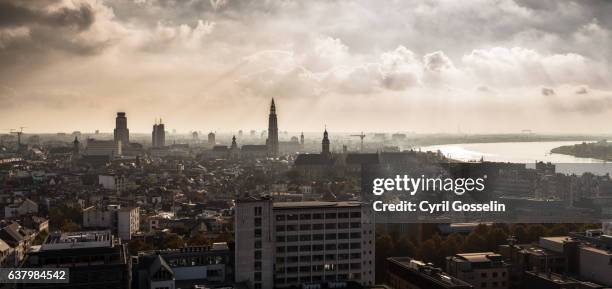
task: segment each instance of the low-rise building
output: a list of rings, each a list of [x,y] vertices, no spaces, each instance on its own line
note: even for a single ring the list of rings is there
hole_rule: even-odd
[[[202,288],[216,288],[233,284],[233,254],[226,243],[216,243],[211,246],[201,246],[185,247],[180,249],[156,251],[152,252],[140,252],[134,261],[135,272],[133,289],[153,289],[166,288],[170,289],[179,288],[193,288],[197,285],[202,286],[210,286]]]
[[[478,253],[473,253],[457,254],[453,256],[447,257],[447,273],[453,276],[471,284],[476,289],[495,288],[502,289],[506,289],[510,287],[509,270],[509,265],[503,261],[503,256],[492,252],[480,252]]]
[[[38,268],[42,267],[51,268],[56,267],[69,269],[70,284],[30,283],[24,284],[23,288],[110,288],[129,289],[131,282],[131,264],[126,245],[121,244],[109,231],[82,231],[67,233],[53,233],[48,236],[41,246],[36,246],[29,252],[25,267]]]
[[[387,283],[391,288],[398,289],[472,289],[474,287],[468,283],[444,273],[441,269],[407,257],[392,257],[386,259],[387,267]]]

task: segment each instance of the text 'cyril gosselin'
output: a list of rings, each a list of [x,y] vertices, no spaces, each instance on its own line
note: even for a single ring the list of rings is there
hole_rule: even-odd
[[[407,175],[396,175],[395,178],[377,178],[373,180],[372,194],[379,196],[389,191],[400,192],[405,192],[413,196],[419,192],[434,191],[442,191],[451,192],[459,196],[467,192],[483,192],[485,187],[486,174],[481,178],[430,178],[423,175],[417,178],[414,178]],[[406,201],[402,201],[398,203],[385,203],[382,201],[377,201],[373,202],[373,211],[417,212],[416,211],[426,212],[432,214],[438,212],[506,212],[505,204],[501,204],[496,201],[492,201],[487,203],[464,203],[460,201],[449,202],[445,201],[434,203],[427,201],[423,201],[416,203]]]

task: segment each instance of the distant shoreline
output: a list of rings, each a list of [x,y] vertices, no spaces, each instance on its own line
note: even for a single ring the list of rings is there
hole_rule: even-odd
[[[605,161],[612,161],[612,145],[604,140],[605,141],[591,142],[584,142],[580,144],[570,145],[566,146],[562,146],[551,149],[551,153],[561,154],[568,155],[576,157],[585,158],[590,158]]]

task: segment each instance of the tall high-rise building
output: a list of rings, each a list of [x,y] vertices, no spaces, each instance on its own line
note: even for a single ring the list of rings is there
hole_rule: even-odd
[[[129,130],[127,127],[127,122],[126,113],[124,112],[117,112],[116,122],[116,126],[114,130],[114,138],[115,142],[119,142],[120,141],[123,147],[128,147],[129,143]]]
[[[215,133],[211,132],[208,135],[207,140],[208,144],[211,148],[215,146],[216,144],[216,140]]]
[[[279,152],[278,128],[276,110],[274,99],[272,99],[270,109],[269,117],[268,136],[267,143],[269,155],[273,157],[277,157]]]
[[[326,129],[325,129],[322,141],[322,150],[321,154],[326,158],[327,158],[331,157],[330,146],[330,141],[328,137],[328,133]]]
[[[258,199],[251,198],[237,200],[235,215],[235,281],[245,283],[250,289],[265,288],[299,288],[304,284],[315,284],[326,285],[337,282],[353,281],[365,286],[373,286],[375,267],[374,261],[375,249],[374,241],[375,233],[372,211],[364,203],[355,202],[274,202],[269,198]],[[331,288],[322,286],[313,288]]]
[[[158,148],[166,146],[165,145],[165,127],[160,118],[159,123],[154,124],[153,128],[152,137],[152,145],[154,148]]]

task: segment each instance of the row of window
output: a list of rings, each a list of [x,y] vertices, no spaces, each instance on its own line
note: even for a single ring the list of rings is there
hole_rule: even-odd
[[[276,221],[283,221],[312,220],[334,219],[357,218],[361,218],[361,212],[341,212],[339,213],[332,212],[328,213],[317,213],[309,214],[311,213],[297,214],[276,214]]]
[[[300,241],[304,242],[311,241],[334,240],[358,239],[361,238],[361,232],[353,232],[351,233],[337,233],[317,234],[286,235],[288,236],[281,235],[276,237],[276,242],[282,243],[283,242],[296,242]]]
[[[323,265],[303,266],[296,266],[284,267],[280,266],[276,268],[275,273],[278,274],[292,274],[300,272],[300,273],[321,272],[332,272],[336,271],[357,270],[361,270],[361,263],[346,263],[344,264],[327,264]]]
[[[278,257],[276,259],[276,264],[294,263],[298,263],[298,262],[302,263],[319,262],[327,260],[332,261],[337,259],[338,261],[360,259],[361,255],[360,251],[355,253],[349,253],[351,254],[346,253],[334,255],[333,254],[321,255],[314,255],[296,256]]]
[[[329,244],[325,245],[321,244],[312,245],[308,244],[309,245],[293,246],[277,246],[277,253],[283,253],[288,252],[286,253],[301,252],[319,251],[330,250],[337,250],[358,249],[362,248],[360,242],[354,242],[352,243],[346,243],[334,244]]]
[[[356,229],[361,228],[361,222],[344,222],[342,223],[330,223],[322,224],[324,223],[308,224],[303,224],[299,225],[295,224],[283,225],[276,225],[276,231],[279,232],[291,231],[295,231],[302,230],[300,231],[320,230],[349,229]]]
[[[281,284],[279,285],[288,284],[305,283],[320,282],[324,280],[327,281],[338,281],[357,280],[361,280],[361,273],[354,273],[352,274],[340,274],[336,275],[336,274],[331,275],[327,274],[325,276],[321,275],[306,276],[302,276],[299,278],[295,277],[281,278],[275,278],[275,284]]]

